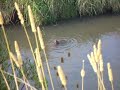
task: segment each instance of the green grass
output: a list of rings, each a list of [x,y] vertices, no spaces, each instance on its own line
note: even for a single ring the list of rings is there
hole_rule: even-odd
[[[27,8],[28,5],[32,5],[31,6],[33,10],[34,15],[36,18],[35,17],[35,22],[38,24],[49,24],[54,23],[60,20],[74,18],[72,17],[81,16],[90,16],[102,14],[107,12],[118,13],[120,12],[120,0],[21,0],[18,2],[21,7],[20,7],[25,18],[27,23],[28,23],[28,19]],[[6,23],[9,23],[11,17],[12,17],[14,9],[13,5],[16,0],[10,1],[12,0],[2,0],[1,2],[0,0],[1,5],[0,3],[1,10],[4,14],[5,19]]]
[[[4,40],[3,35],[0,29],[0,64],[2,64],[8,57],[8,52],[7,52]]]

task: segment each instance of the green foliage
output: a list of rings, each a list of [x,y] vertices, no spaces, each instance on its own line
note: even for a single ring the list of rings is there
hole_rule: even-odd
[[[45,24],[54,23],[59,20],[72,18],[73,17],[79,16],[84,16],[88,15],[89,16],[101,14],[109,11],[112,12],[119,12],[120,10],[120,0],[20,0],[16,2],[18,3],[26,21],[28,24],[29,20],[28,21],[27,6],[30,5],[31,5],[34,15],[36,23],[39,25],[40,24]],[[2,3],[2,7],[1,9],[4,14],[5,20],[6,18],[6,23],[9,22],[10,18],[13,14],[14,6],[14,2],[17,0],[2,0],[1,3]]]
[[[0,29],[0,64],[1,64],[7,59],[8,55],[7,48],[6,50],[6,45],[4,41],[5,41],[3,37],[3,35]]]

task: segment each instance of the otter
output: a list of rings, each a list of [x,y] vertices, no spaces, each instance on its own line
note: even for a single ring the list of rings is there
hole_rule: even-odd
[[[61,43],[57,40],[55,40],[55,45],[59,45]]]
[[[55,40],[55,45],[62,45],[66,43],[66,40]]]

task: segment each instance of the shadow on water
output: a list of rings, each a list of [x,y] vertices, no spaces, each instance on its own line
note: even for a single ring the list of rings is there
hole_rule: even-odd
[[[43,31],[46,47],[48,57],[51,68],[52,75],[56,90],[61,90],[61,85],[59,81],[59,79],[56,75],[56,71],[54,69],[57,65],[61,65],[63,68],[68,79],[68,86],[67,84],[68,90],[77,90],[76,84],[77,85],[78,84],[80,89],[81,87],[81,82],[80,71],[82,67],[82,61],[84,58],[85,62],[85,68],[86,72],[85,81],[85,90],[97,90],[97,81],[95,73],[93,71],[87,58],[87,54],[91,52],[92,50],[92,45],[95,44],[100,38],[102,41],[102,50],[104,62],[104,79],[107,90],[110,90],[111,87],[108,78],[107,73],[107,69],[106,65],[108,61],[109,62],[111,63],[112,70],[113,68],[114,84],[115,90],[119,90],[120,88],[120,72],[119,67],[120,69],[120,62],[119,64],[120,58],[120,16],[103,16],[98,18],[86,19],[81,21],[80,19],[76,19],[72,21],[69,21],[61,23],[51,26],[47,26],[43,27]],[[25,57],[28,56],[26,57],[32,58],[29,47],[27,42],[26,37],[21,27],[17,26],[18,27],[8,27],[7,33],[10,40],[11,46],[13,46],[13,40],[17,40],[20,45],[22,51],[22,55]],[[34,37],[29,28],[28,28],[30,36],[31,36],[32,43],[35,47],[34,42]],[[55,40],[57,40],[64,41],[59,44],[60,45],[55,45]],[[61,63],[61,56],[63,60],[64,58],[64,63]],[[51,90],[51,86],[50,85],[49,90]],[[69,52],[69,57],[68,55]]]

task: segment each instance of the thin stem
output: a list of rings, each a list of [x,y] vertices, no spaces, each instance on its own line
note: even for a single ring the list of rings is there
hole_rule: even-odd
[[[54,86],[51,74],[50,68],[47,57],[45,50],[44,48],[43,51],[45,56],[47,67],[50,79],[52,87],[53,90],[54,90]]]
[[[10,90],[10,87],[4,74],[2,70],[1,71],[1,67],[0,70],[2,74],[4,80],[6,84],[8,90]]]
[[[35,31],[34,33],[35,39],[37,48],[39,48],[38,43],[37,35]]]
[[[45,90],[44,84],[42,82],[42,90]]]
[[[112,90],[114,90],[113,82],[111,82],[111,84]]]
[[[26,82],[26,80],[28,84],[29,83],[23,71],[23,70],[22,66],[20,69],[23,76],[24,81]],[[28,88],[26,84],[25,83],[26,90],[28,90]]]
[[[25,25],[23,25],[24,31],[26,35],[30,48],[33,56],[34,60],[36,60],[35,57],[32,45],[27,31]],[[36,61],[35,62],[36,64]]]
[[[5,40],[8,51],[9,53],[10,51],[10,49],[8,41],[5,30],[4,26],[2,24],[2,29]]]
[[[2,29],[4,36],[7,47],[7,48],[9,55],[10,61],[12,66],[12,70],[14,74],[14,78],[16,86],[16,89],[19,90],[18,85],[16,78],[16,76],[14,67],[10,54],[10,49],[8,41],[5,30],[4,26],[2,24]]]
[[[102,82],[104,85],[103,73],[102,71],[101,74]],[[102,88],[103,90],[103,87]]]
[[[64,86],[64,89],[67,90],[67,86]]]
[[[84,77],[82,77],[82,90],[84,90]]]
[[[106,89],[102,81],[99,73],[97,71],[97,77],[99,80],[99,86],[101,84],[103,88],[103,90],[107,90]]]
[[[84,90],[84,77],[82,77],[82,90]],[[84,71],[84,59],[83,61],[83,67],[82,67]]]

